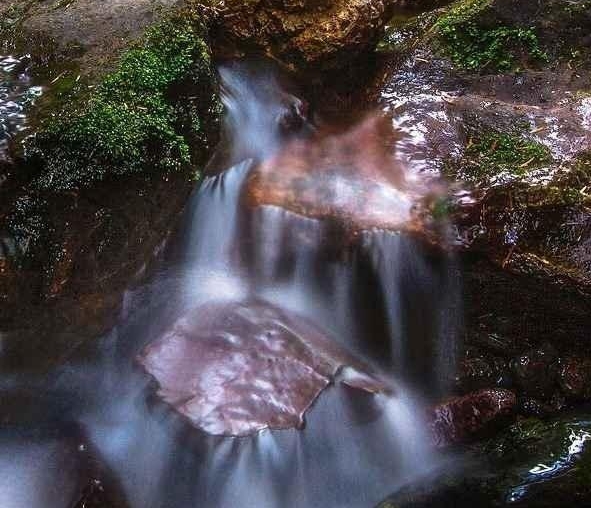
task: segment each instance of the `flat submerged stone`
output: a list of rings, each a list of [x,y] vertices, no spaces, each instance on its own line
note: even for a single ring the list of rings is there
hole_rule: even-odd
[[[332,381],[342,365],[352,366],[343,380],[347,385],[370,392],[381,390],[380,383],[357,369],[355,360],[305,319],[285,312],[261,301],[238,303],[214,303],[201,306],[181,317],[166,334],[146,348],[137,358],[144,369],[155,378],[158,384],[157,395],[190,421],[196,427],[210,434],[241,436],[252,434],[267,428],[274,429],[301,428],[304,423],[304,415],[319,395]]]

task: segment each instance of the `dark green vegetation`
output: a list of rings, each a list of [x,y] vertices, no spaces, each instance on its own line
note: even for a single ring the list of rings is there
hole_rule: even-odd
[[[216,104],[212,85],[213,75],[208,47],[204,40],[204,28],[194,16],[180,14],[174,18],[161,22],[147,30],[142,40],[122,55],[117,68],[95,87],[82,87],[61,110],[53,112],[42,124],[38,134],[27,143],[26,156],[41,168],[35,184],[40,188],[57,191],[84,187],[112,176],[133,174],[147,171],[160,172],[171,172],[194,167],[201,162],[204,154],[204,124],[208,115],[215,116]]]
[[[461,161],[462,175],[467,180],[474,181],[492,177],[506,171],[513,175],[522,175],[538,167],[551,162],[552,158],[549,149],[543,145],[527,138],[519,131],[509,133],[491,130],[474,133],[470,137]]]
[[[536,32],[533,27],[519,26],[509,26],[497,23],[491,24],[483,23],[480,16],[483,10],[490,4],[490,0],[469,0],[460,2],[449,9],[436,23],[434,27],[442,50],[455,64],[465,69],[473,71],[507,71],[515,68],[525,61],[547,61],[549,56],[541,49]]]

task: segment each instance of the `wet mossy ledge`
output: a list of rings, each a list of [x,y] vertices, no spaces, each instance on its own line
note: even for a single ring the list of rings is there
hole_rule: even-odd
[[[530,69],[534,70],[568,64],[569,68],[589,67],[591,60],[591,0],[572,2],[565,0],[546,0],[540,3],[515,0],[457,0],[444,7],[422,13],[395,17],[386,28],[385,36],[378,48],[383,51],[404,52],[417,46],[424,46],[437,56],[444,57],[452,62],[457,69],[469,74],[486,74],[505,73]]]
[[[458,67],[471,71],[507,71],[512,70],[526,63],[541,63],[549,61],[548,54],[542,49],[535,29],[530,26],[510,26],[497,19],[492,22],[486,12],[493,0],[462,0],[452,5],[436,22],[433,28],[440,51],[450,58]]]
[[[35,135],[25,141],[25,159],[39,170],[33,184],[38,190],[66,191],[88,187],[97,182],[120,176],[142,173],[165,173],[190,171],[198,178],[209,147],[208,140],[221,110],[215,92],[215,75],[207,42],[206,28],[197,14],[187,10],[174,14],[148,28],[142,37],[121,55],[115,68],[96,85],[72,83],[72,90],[57,108],[42,119]]]
[[[544,145],[528,138],[523,129],[516,128],[510,132],[499,131],[491,129],[477,130],[473,129],[468,133],[466,146],[462,157],[457,160],[449,161],[445,169],[450,176],[459,175],[463,180],[475,183],[486,181],[502,174],[506,174],[511,177],[520,177],[535,169],[551,164],[553,160],[550,150]]]

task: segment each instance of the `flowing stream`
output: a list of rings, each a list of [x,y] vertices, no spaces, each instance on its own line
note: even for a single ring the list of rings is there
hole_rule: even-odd
[[[372,507],[400,487],[442,466],[443,460],[433,449],[423,416],[428,397],[442,393],[453,367],[457,304],[453,261],[443,248],[430,245],[419,235],[377,227],[361,227],[349,232],[349,223],[294,211],[293,207],[262,203],[254,207],[246,197],[258,167],[275,158],[293,143],[314,143],[316,129],[308,119],[305,103],[287,88],[269,67],[235,62],[220,69],[227,115],[222,148],[227,168],[206,177],[192,195],[176,237],[170,242],[158,273],[144,287],[128,292],[118,325],[103,338],[79,352],[67,364],[48,377],[20,418],[0,430],[0,506],[4,508],[68,508],[76,505],[87,482],[100,478],[113,506],[136,508],[234,507],[347,508]],[[335,194],[326,199],[347,209],[357,190],[336,171],[327,178]],[[385,214],[401,214],[408,200],[400,191],[400,208]],[[279,164],[272,176],[280,177],[284,168]]]

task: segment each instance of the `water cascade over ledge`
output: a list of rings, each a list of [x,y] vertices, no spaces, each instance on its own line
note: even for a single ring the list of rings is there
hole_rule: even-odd
[[[21,422],[0,438],[11,444],[0,449],[0,470],[11,469],[11,476],[0,475],[0,507],[65,508],[76,503],[80,473],[61,477],[85,458],[71,442],[84,441],[84,453],[97,457],[118,493],[118,506],[134,508],[236,507],[347,508],[372,507],[404,484],[430,472],[441,464],[423,420],[425,400],[443,392],[453,366],[457,305],[452,260],[446,250],[445,227],[431,213],[442,192],[437,183],[427,181],[397,160],[394,149],[405,141],[387,133],[389,120],[372,116],[346,132],[323,132],[312,125],[306,103],[266,64],[234,62],[221,67],[222,88],[227,114],[222,144],[209,167],[211,171],[191,197],[176,237],[170,244],[158,274],[145,287],[128,292],[119,323],[90,353],[83,353],[53,375],[43,401],[46,426],[36,430]],[[32,483],[62,485],[57,492],[36,500],[31,495]],[[13,465],[13,454],[37,458]]]

